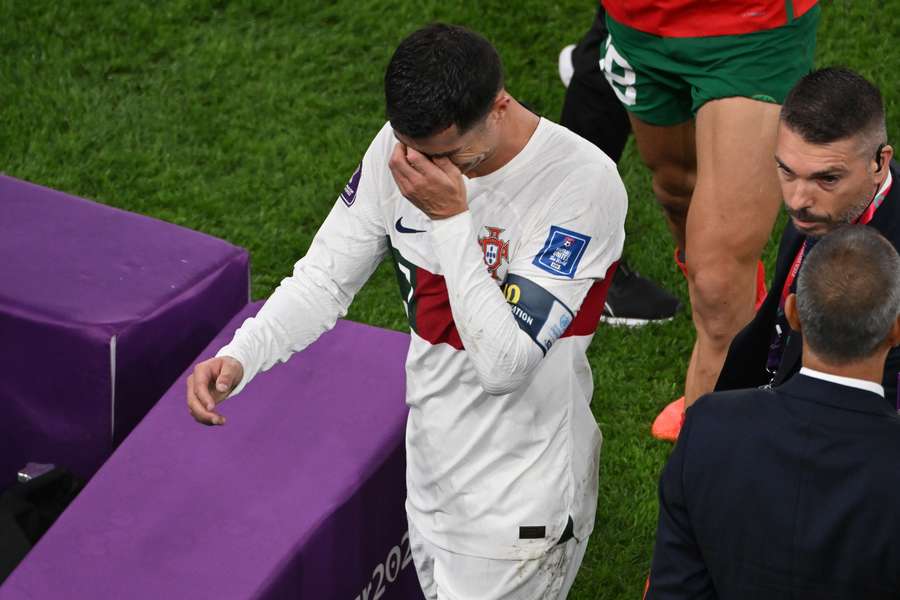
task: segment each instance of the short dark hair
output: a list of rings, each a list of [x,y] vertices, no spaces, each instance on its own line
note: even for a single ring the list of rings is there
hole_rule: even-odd
[[[395,131],[414,139],[419,139],[435,134],[454,124],[462,134],[481,121],[489,112],[498,93],[503,88],[503,70],[499,56],[493,46],[480,34],[459,26],[437,23],[416,31],[403,40],[393,54],[386,71],[384,80],[387,115]]]
[[[843,67],[830,67],[814,71],[800,79],[788,94],[781,109],[780,120],[809,143],[824,144],[846,139],[861,134],[865,137],[866,144],[874,147],[887,141],[883,100],[878,88],[856,72]]]
[[[817,355],[831,362],[854,362],[871,356],[888,335],[900,311],[900,257],[894,247],[874,229],[861,225],[845,225],[823,236],[804,260],[797,287],[797,311],[805,341]]]

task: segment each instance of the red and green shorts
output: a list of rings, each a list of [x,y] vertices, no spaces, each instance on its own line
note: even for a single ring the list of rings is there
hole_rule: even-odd
[[[781,27],[737,35],[667,38],[645,33],[618,23],[607,14],[609,37],[601,49],[601,67],[620,100],[635,117],[649,124],[663,126],[678,124],[690,120],[707,101],[729,97],[741,97],[781,104],[792,86],[812,69],[816,32],[820,10],[817,5],[800,17]]]

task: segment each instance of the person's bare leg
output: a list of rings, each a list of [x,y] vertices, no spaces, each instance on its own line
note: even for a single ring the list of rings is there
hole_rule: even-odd
[[[757,263],[771,232],[781,198],[773,156],[779,111],[778,105],[742,98],[726,98],[706,103],[698,112],[696,120],[697,177],[686,226],[686,250],[690,296],[697,337],[686,379],[685,399],[687,407],[701,395],[713,390],[732,338],[753,317]]]
[[[693,120],[671,126],[658,126],[645,123],[630,113],[629,115],[639,154],[642,160],[652,173],[652,186],[655,197],[662,208],[670,231],[679,249],[685,250],[685,235],[688,212],[694,187],[696,168],[695,129]]]

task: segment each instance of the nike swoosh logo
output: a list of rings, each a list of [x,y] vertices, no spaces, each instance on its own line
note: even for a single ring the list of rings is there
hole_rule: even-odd
[[[396,230],[400,233],[422,233],[426,230],[420,230],[416,229],[408,228],[402,225],[401,220],[402,222],[402,217],[397,219],[395,226]]]

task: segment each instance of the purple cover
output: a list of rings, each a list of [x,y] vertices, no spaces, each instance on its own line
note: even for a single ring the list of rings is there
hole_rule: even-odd
[[[133,600],[288,598],[315,600],[421,598],[412,562],[402,567],[406,553],[404,429],[406,419],[404,362],[409,340],[407,335],[340,320],[335,329],[286,363],[260,375],[240,394],[220,406],[229,423],[212,429],[198,424],[189,416],[185,399],[185,373],[119,448],[0,589],[0,600],[126,598]],[[244,309],[197,359],[202,361],[227,342],[244,319],[258,310],[259,302]]]
[[[15,472],[28,461],[53,463],[70,468],[80,476],[89,478],[211,338],[248,301],[249,259],[246,251],[218,239],[171,224],[113,208],[0,175],[0,363],[5,369],[0,381],[0,490],[15,481]]]

